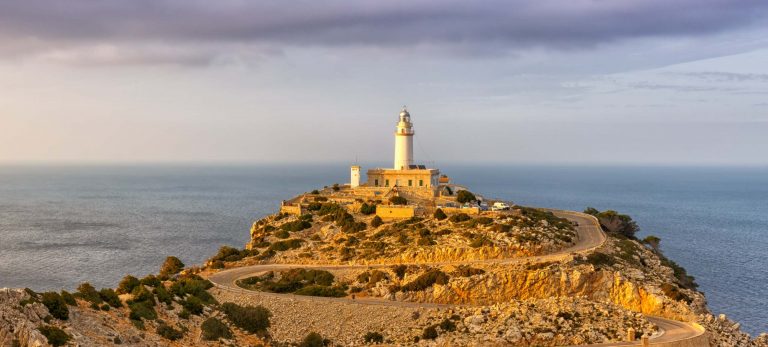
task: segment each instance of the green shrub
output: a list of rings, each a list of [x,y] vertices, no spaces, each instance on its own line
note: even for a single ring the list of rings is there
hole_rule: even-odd
[[[374,216],[372,220],[371,221],[370,225],[372,228],[376,228],[383,224],[383,220],[378,216]]]
[[[204,308],[203,303],[201,299],[194,295],[190,295],[185,299],[183,300],[181,304],[183,308],[192,314],[199,315],[203,313]]]
[[[42,294],[41,299],[42,303],[48,310],[51,315],[55,318],[61,320],[67,320],[69,316],[69,310],[65,301],[59,293],[55,292],[46,292]]]
[[[435,284],[445,285],[449,280],[449,276],[443,272],[437,269],[431,269],[423,274],[419,276],[414,280],[402,286],[401,290],[405,292],[412,291],[420,291],[428,288]]]
[[[61,296],[64,301],[69,305],[72,306],[76,306],[77,304],[75,297],[72,294],[65,290],[62,290],[61,292]]]
[[[167,278],[170,276],[177,274],[182,271],[185,265],[181,260],[173,256],[168,256],[161,267],[159,274],[160,278]]]
[[[122,303],[116,292],[110,288],[104,288],[99,291],[100,298],[104,301],[110,306],[117,308],[122,307]]]
[[[595,266],[609,266],[614,263],[613,259],[608,255],[604,253],[600,252],[594,252],[587,255],[586,260],[589,263]]]
[[[288,231],[284,230],[280,230],[276,232],[275,231],[274,236],[280,239],[286,239],[290,237],[290,233]]]
[[[476,196],[472,193],[466,190],[461,190],[456,193],[457,202],[458,202],[462,204],[471,202],[477,200]]]
[[[390,196],[389,202],[395,205],[407,205],[408,203],[407,199],[403,197],[399,196],[392,196],[391,198]]]
[[[437,338],[438,337],[438,333],[435,325],[431,325],[431,326],[426,327],[423,332],[421,337],[422,339],[433,340]]]
[[[346,296],[345,290],[341,287],[334,286],[334,287],[318,285],[310,285],[302,288],[293,292],[293,294],[300,295],[308,296],[331,297],[342,297]]]
[[[269,319],[272,315],[267,309],[262,306],[240,306],[230,302],[228,302],[221,305],[221,309],[232,323],[239,328],[250,333],[264,333],[270,327],[270,323]]]
[[[110,305],[106,303],[102,304],[99,308],[103,311],[109,311],[110,309]]]
[[[185,320],[190,318],[190,312],[185,309],[182,309],[178,314],[177,316],[182,319],[186,319]]]
[[[287,231],[290,232],[297,232],[306,229],[310,228],[312,225],[309,221],[303,220],[298,220],[294,221],[288,222],[280,226],[281,230]]]
[[[433,215],[434,218],[438,220],[443,220],[447,218],[447,216],[442,209],[438,208],[439,209],[436,209]]]
[[[325,339],[319,334],[314,332],[310,332],[302,341],[299,345],[299,347],[323,347],[330,344],[329,340]]]
[[[332,190],[335,191],[339,191],[340,189],[340,187],[338,183],[334,183],[332,187]]]
[[[89,282],[84,282],[78,286],[77,291],[78,295],[83,299],[92,303],[97,304],[101,304],[102,300],[99,294],[93,286]]]
[[[287,251],[285,250],[300,248],[303,242],[303,239],[291,239],[287,240],[279,241],[273,243],[269,246],[268,251]]]
[[[156,276],[152,274],[149,274],[140,280],[140,283],[147,286],[156,287],[160,286],[162,283],[160,279]]]
[[[201,325],[202,335],[202,339],[208,341],[213,341],[218,340],[221,338],[229,339],[233,337],[231,330],[221,321],[216,318],[212,317],[205,320]]]
[[[157,313],[151,303],[144,301],[140,302],[132,302],[128,304],[130,312],[129,317],[132,320],[141,321],[141,319],[154,320],[157,318]]]
[[[134,289],[132,293],[131,292],[132,297],[131,301],[136,302],[146,302],[153,306],[155,305],[155,299],[153,293],[146,288],[142,284]]]
[[[464,213],[460,213],[450,216],[449,221],[453,223],[457,223],[466,221],[471,219],[471,218],[468,214]]]
[[[175,341],[180,339],[184,336],[182,332],[170,326],[163,322],[160,322],[157,327],[157,333],[162,337],[171,341]]]
[[[55,347],[62,346],[66,344],[72,337],[59,328],[48,325],[45,326],[39,326],[38,329],[46,338],[48,341],[48,343]]]
[[[379,344],[384,342],[384,338],[382,334],[378,332],[369,332],[364,335],[364,339],[365,343],[372,344]]]
[[[138,278],[131,275],[126,275],[120,282],[116,291],[119,294],[127,294],[132,292],[135,288],[141,284]]]
[[[316,189],[314,190],[313,190],[309,193],[315,195],[316,195],[320,194],[318,190]]]
[[[169,292],[174,295],[181,297],[188,295],[194,295],[208,303],[210,294],[206,290],[211,288],[214,286],[211,282],[196,275],[187,275],[180,278],[170,286]]]
[[[365,203],[364,203],[361,205],[360,212],[365,215],[370,215],[376,213],[376,204],[373,204],[369,205]]]
[[[494,243],[489,239],[485,236],[478,236],[474,238],[473,238],[469,245],[470,245],[470,247],[476,248],[486,246],[492,246]]]
[[[152,292],[156,295],[158,301],[166,304],[167,305],[171,305],[173,300],[173,297],[163,285],[154,288]]]

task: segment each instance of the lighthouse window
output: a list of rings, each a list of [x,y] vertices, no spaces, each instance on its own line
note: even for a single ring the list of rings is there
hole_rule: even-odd
[[[374,185],[377,186],[379,186],[379,182],[378,179],[375,179],[374,181]]]
[[[419,186],[423,186],[423,180],[419,180]]]
[[[389,185],[389,180],[387,180],[389,179],[385,180],[385,186],[388,187],[389,187],[390,183]]]
[[[412,186],[412,180],[408,180],[408,186]]]

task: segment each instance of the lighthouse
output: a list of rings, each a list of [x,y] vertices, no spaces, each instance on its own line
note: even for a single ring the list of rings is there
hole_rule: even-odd
[[[393,169],[398,170],[407,170],[414,164],[413,157],[413,138],[414,134],[413,125],[411,121],[410,115],[405,106],[404,106],[400,112],[395,134],[395,147],[394,164]]]

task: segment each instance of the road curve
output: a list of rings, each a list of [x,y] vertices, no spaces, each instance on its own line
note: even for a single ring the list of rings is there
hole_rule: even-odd
[[[295,300],[303,300],[319,302],[335,302],[403,307],[435,307],[442,308],[460,305],[395,301],[378,298],[367,297],[354,299],[348,298],[336,298],[305,296],[290,294],[282,294],[254,291],[241,288],[235,284],[237,280],[269,271],[276,271],[294,268],[308,268],[330,270],[370,269],[380,267],[388,267],[393,264],[342,265],[288,264],[264,264],[241,267],[222,271],[209,275],[208,278],[217,288],[245,295],[254,295],[270,297],[289,297]],[[599,223],[595,217],[587,214],[571,211],[547,209],[559,217],[565,218],[576,223],[578,238],[577,242],[572,246],[550,254],[544,255],[503,259],[491,259],[472,261],[456,261],[429,263],[413,263],[417,265],[432,265],[436,266],[457,264],[496,264],[537,263],[563,260],[576,254],[586,254],[602,246],[606,240],[606,236],[600,228]],[[651,345],[665,345],[666,343],[694,338],[703,334],[705,330],[691,324],[653,316],[646,317],[660,328],[661,333],[651,338]],[[623,342],[592,345],[589,346],[624,346],[639,345],[639,342]]]

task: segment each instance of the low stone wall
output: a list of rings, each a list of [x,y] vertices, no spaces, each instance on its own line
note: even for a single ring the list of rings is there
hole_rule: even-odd
[[[376,209],[376,215],[383,219],[399,219],[410,218],[416,215],[415,207],[411,206],[386,206],[378,205]]]
[[[701,325],[694,323],[688,323],[700,330],[701,334],[696,336],[683,339],[675,341],[667,342],[650,343],[649,346],[662,347],[691,347],[710,346],[710,342],[709,335]]]
[[[480,213],[480,209],[476,207],[467,208],[445,207],[444,207],[440,209],[442,209],[444,213],[449,214],[465,213],[469,215],[479,215]]]

